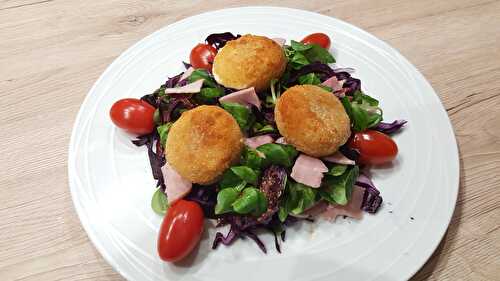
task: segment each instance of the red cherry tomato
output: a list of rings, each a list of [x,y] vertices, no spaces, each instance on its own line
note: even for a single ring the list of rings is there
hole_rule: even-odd
[[[314,33],[307,36],[303,39],[301,41],[302,43],[307,44],[315,44],[320,46],[326,49],[329,49],[330,47],[331,42],[329,36],[323,33]]]
[[[213,46],[206,44],[198,44],[191,50],[190,57],[190,64],[196,69],[202,68],[210,71],[211,70],[215,55],[216,55],[217,51]]]
[[[204,214],[201,208],[196,202],[183,200],[181,199],[170,206],[163,220],[159,233],[157,247],[160,258],[165,261],[170,262],[175,262],[180,260],[189,254],[199,242],[203,229]]]
[[[393,160],[396,156],[398,152],[398,148],[395,142],[387,135],[383,133],[373,130],[367,130],[365,131],[356,133],[353,138],[351,138],[348,144],[351,148],[358,150],[360,154],[359,162],[363,164],[373,164],[375,165],[387,163]]]
[[[127,99],[122,99],[114,103],[110,110],[110,116],[114,124],[118,127],[130,133],[141,135],[150,133],[154,128],[153,116],[155,111],[155,108],[145,101],[133,98],[125,98]]]

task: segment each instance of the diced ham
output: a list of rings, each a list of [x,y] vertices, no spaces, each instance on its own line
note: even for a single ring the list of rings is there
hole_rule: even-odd
[[[170,204],[182,198],[189,193],[192,187],[192,183],[184,178],[182,178],[167,162],[161,169],[166,187],[165,192],[167,196],[168,202]]]
[[[295,163],[292,169],[291,176],[294,180],[298,182],[309,186],[315,188],[319,188],[323,177],[323,173],[329,170],[321,160],[304,154],[300,154]]]
[[[333,163],[341,164],[346,165],[355,165],[355,161],[352,160],[348,158],[339,151],[336,151],[335,153],[329,156],[321,158],[324,160]]]
[[[273,143],[274,139],[269,135],[260,135],[262,136],[257,136],[245,139],[245,144],[250,147],[254,149],[260,146],[261,145],[269,143]]]
[[[272,40],[276,42],[276,43],[282,47],[283,47],[284,43],[285,45],[286,39],[282,38],[272,38]]]
[[[332,76],[323,82],[322,85],[332,88],[333,92],[335,92],[341,90],[344,82],[344,80],[339,81],[336,77],[337,76]]]
[[[165,91],[166,94],[175,94],[192,93],[196,93],[200,92],[204,80],[202,79],[200,79],[196,81],[188,84],[184,86],[175,88],[166,88]]]
[[[284,137],[281,137],[279,138],[274,142],[280,144],[286,144],[284,145],[288,144],[285,139]]]
[[[231,102],[240,104],[245,105],[255,105],[259,110],[261,107],[261,103],[255,91],[254,87],[244,89],[224,96],[220,98],[219,97],[219,102]]]
[[[336,204],[328,205],[325,210],[322,214],[322,217],[329,220],[335,220],[339,216],[347,216],[356,219],[361,219],[363,216],[363,212],[361,209],[361,207],[364,195],[365,189],[356,185],[354,185],[350,201],[344,206]]]
[[[179,81],[181,81],[188,78],[194,71],[195,69],[193,67],[189,67],[181,76],[179,79]]]

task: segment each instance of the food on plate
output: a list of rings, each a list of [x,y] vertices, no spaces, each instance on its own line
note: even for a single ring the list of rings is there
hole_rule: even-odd
[[[230,247],[239,238],[250,238],[266,254],[267,248],[259,237],[258,230],[270,231],[274,235],[276,251],[281,252],[287,227],[301,221],[324,219],[332,221],[345,216],[360,220],[364,213],[376,214],[383,204],[382,193],[367,175],[368,166],[389,163],[397,157],[398,148],[391,136],[401,130],[407,121],[383,122],[383,114],[378,100],[364,92],[361,87],[361,80],[352,76],[353,68],[334,68],[335,59],[329,51],[331,41],[328,35],[321,33],[310,34],[300,42],[292,40],[286,45],[286,39],[249,35],[240,36],[225,32],[208,35],[204,42],[194,47],[184,71],[166,80],[157,90],[138,99],[119,100],[111,109],[111,118],[118,127],[139,135],[132,143],[147,148],[153,178],[157,181],[157,188],[152,197],[151,207],[155,213],[164,216],[158,238],[158,253],[161,259],[168,262],[176,262],[187,256],[199,242],[205,219],[217,220],[217,226],[228,226],[228,233],[217,232],[211,248],[216,249],[222,244]]]
[[[157,247],[160,258],[165,261],[171,262],[175,262],[180,260],[190,253],[192,250],[198,243],[203,232],[204,215],[202,210],[198,203],[191,201],[183,200],[179,200],[170,207],[162,222],[159,233]]]
[[[312,156],[319,157],[327,156],[333,154],[342,145],[347,141],[350,135],[350,120],[341,102],[335,95],[316,85],[296,85],[286,90],[278,100],[274,110],[277,126],[281,135],[284,136],[286,142],[294,146],[300,151]]]
[[[156,109],[145,101],[133,98],[125,98],[114,103],[110,110],[110,116],[114,124],[118,127],[130,133],[141,135],[152,132],[154,128],[153,116]]]
[[[263,36],[245,35],[237,39],[228,42],[218,53],[215,58],[213,66],[213,74],[216,81],[220,84],[226,87],[236,89],[243,89],[253,87],[258,91],[264,90],[269,87],[269,82],[273,79],[279,78],[285,69],[287,62],[282,48],[273,40]]]
[[[171,166],[184,178],[194,183],[203,184],[209,184],[214,182],[232,164],[239,159],[241,150],[243,146],[243,137],[240,129],[235,119],[226,111],[220,107],[203,105],[205,106],[199,106],[183,113],[170,129],[166,143],[166,159]]]
[[[191,50],[190,57],[190,64],[191,64],[193,68],[197,69],[202,68],[207,70],[211,70],[214,59],[216,55],[217,51],[214,47],[208,44],[201,44],[201,43],[197,45]]]
[[[323,33],[314,33],[304,37],[301,41],[302,43],[307,44],[315,44],[321,46],[322,48],[329,49],[331,44],[331,42],[329,36]]]
[[[381,132],[374,130],[367,130],[363,132],[356,132],[349,142],[349,147],[358,151],[359,155],[358,161],[363,164],[384,164],[392,161],[397,156],[398,150],[396,143],[387,135]]]

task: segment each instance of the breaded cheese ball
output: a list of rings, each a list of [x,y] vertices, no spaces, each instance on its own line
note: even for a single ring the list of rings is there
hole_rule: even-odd
[[[279,78],[283,73],[287,63],[282,47],[273,40],[263,36],[245,35],[237,39],[227,42],[225,46],[219,51],[214,60],[212,70],[215,79],[218,83],[223,85],[228,88],[241,89],[252,87],[258,92],[268,88],[271,80],[275,78]]]
[[[298,85],[287,89],[278,100],[275,109],[275,117],[277,126],[280,132],[288,143],[293,145],[300,151],[315,157],[324,157],[332,154],[342,145],[347,141],[350,135],[350,120],[343,106],[337,97],[331,93],[317,86],[311,85]]]
[[[195,183],[202,184],[210,184],[216,181],[223,173],[228,168],[239,160],[242,147],[243,147],[243,136],[239,126],[234,118],[227,112],[223,109],[217,106],[208,106],[204,105],[185,112],[181,116],[172,126],[169,132],[166,144],[165,154],[168,162],[182,177]]]

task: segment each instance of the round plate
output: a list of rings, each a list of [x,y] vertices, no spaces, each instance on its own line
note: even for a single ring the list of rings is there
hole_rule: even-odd
[[[453,212],[458,191],[459,165],[456,141],[447,115],[435,92],[417,69],[395,50],[369,33],[337,19],[310,12],[285,8],[267,7],[246,7],[215,11],[188,18],[161,29],[132,46],[111,64],[95,84],[82,105],[73,129],[69,151],[69,178],[72,197],[82,224],[98,250],[117,271],[129,280],[214,280],[218,281],[273,280],[405,280],[411,277],[427,260],[445,233]],[[287,241],[282,246],[282,254],[275,253],[273,235],[263,234],[263,239],[268,248],[268,254],[263,254],[252,241],[239,240],[230,247],[221,246],[216,251],[210,248],[216,229],[208,225],[200,245],[187,261],[176,265],[164,263],[157,257],[156,244],[157,233],[162,219],[150,209],[150,200],[155,189],[145,148],[137,148],[129,141],[132,137],[115,128],[109,118],[109,109],[114,102],[124,97],[139,97],[154,90],[169,77],[183,70],[181,61],[186,60],[192,47],[203,40],[208,34],[226,31],[241,34],[249,33],[298,40],[311,33],[322,32],[331,35],[334,54],[339,66],[348,66],[356,69],[354,76],[362,80],[362,87],[366,92],[380,100],[386,120],[405,119],[409,121],[404,131],[394,137],[401,151],[393,165],[372,170],[373,180],[382,193],[384,204],[376,215],[367,215],[360,221],[341,218],[334,222],[299,223],[287,231]]]

